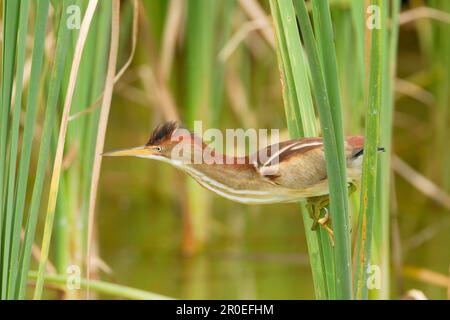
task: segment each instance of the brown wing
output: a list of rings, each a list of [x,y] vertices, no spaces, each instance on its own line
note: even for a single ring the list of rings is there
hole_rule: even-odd
[[[303,138],[283,142],[277,145],[270,146],[263,150],[263,155],[265,151],[268,159],[263,159],[260,154],[256,168],[261,176],[270,182],[287,188],[299,190],[309,187],[318,183],[322,180],[326,179],[326,168],[324,159],[322,138]]]
[[[269,146],[266,150],[271,156],[267,162],[259,161],[257,167],[259,174],[270,182],[287,188],[299,190],[309,188],[323,182],[327,179],[326,165],[322,138],[302,138],[283,142],[278,145]],[[347,161],[347,166],[351,167],[355,158],[362,155],[364,140],[363,136],[351,136],[345,138],[345,154]]]

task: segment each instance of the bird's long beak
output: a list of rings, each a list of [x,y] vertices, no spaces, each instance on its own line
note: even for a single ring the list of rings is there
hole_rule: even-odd
[[[156,155],[157,153],[156,148],[151,146],[140,146],[138,147],[130,148],[102,153],[102,156],[116,156],[114,157],[123,156],[138,156],[143,157],[147,156]]]

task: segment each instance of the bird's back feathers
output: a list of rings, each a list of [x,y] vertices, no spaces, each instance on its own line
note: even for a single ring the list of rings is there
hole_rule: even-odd
[[[270,182],[286,188],[298,190],[312,188],[315,186],[326,185],[322,183],[327,180],[327,174],[323,142],[323,138],[300,138],[282,142],[277,147],[278,150],[274,152],[267,162],[263,162],[259,161],[255,163],[255,168],[262,178],[266,179]],[[361,157],[364,143],[364,138],[360,136],[350,136],[345,139],[345,153],[347,161],[348,179],[351,181],[358,179],[360,175],[360,161],[355,162],[354,159]],[[266,148],[269,154],[275,149],[273,145]]]

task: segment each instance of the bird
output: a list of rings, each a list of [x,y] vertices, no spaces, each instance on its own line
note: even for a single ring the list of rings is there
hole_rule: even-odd
[[[293,139],[266,146],[254,154],[240,157],[227,155],[211,148],[203,139],[184,127],[177,121],[170,121],[161,124],[155,129],[147,143],[141,146],[103,153],[102,156],[132,156],[156,160],[168,163],[188,174],[201,185],[221,196],[234,201],[246,204],[261,204],[306,201],[309,214],[313,220],[312,229],[316,230],[318,225],[323,226],[333,240],[333,231],[330,226],[331,219],[327,210],[321,219],[321,209],[326,208],[329,202],[329,190],[323,138],[319,137],[310,137]],[[347,136],[344,141],[344,145],[349,193],[353,192],[361,179],[364,136]],[[209,155],[209,161],[195,161],[195,151],[205,155]],[[180,150],[184,150],[184,154],[180,157]],[[260,155],[266,155],[265,159]]]

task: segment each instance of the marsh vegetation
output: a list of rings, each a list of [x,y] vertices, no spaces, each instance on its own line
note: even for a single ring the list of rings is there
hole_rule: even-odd
[[[416,288],[432,299],[448,299],[450,254],[445,244],[449,242],[450,214],[450,2],[445,0],[340,0],[318,1],[290,0],[154,0],[150,1],[44,0],[3,0],[1,17],[0,200],[0,295],[2,299],[48,298],[71,299],[116,297],[136,299],[181,298],[316,299],[400,299]],[[330,243],[325,230],[313,231],[304,203],[246,206],[215,196],[166,164],[142,159],[101,159],[102,151],[145,144],[154,126],[168,120],[181,120],[189,129],[196,120],[201,120],[205,128],[281,128],[281,138],[323,135],[330,186],[330,202],[335,244]],[[348,198],[343,144],[345,135],[366,136],[362,183]],[[377,153],[379,145],[387,152]]]

